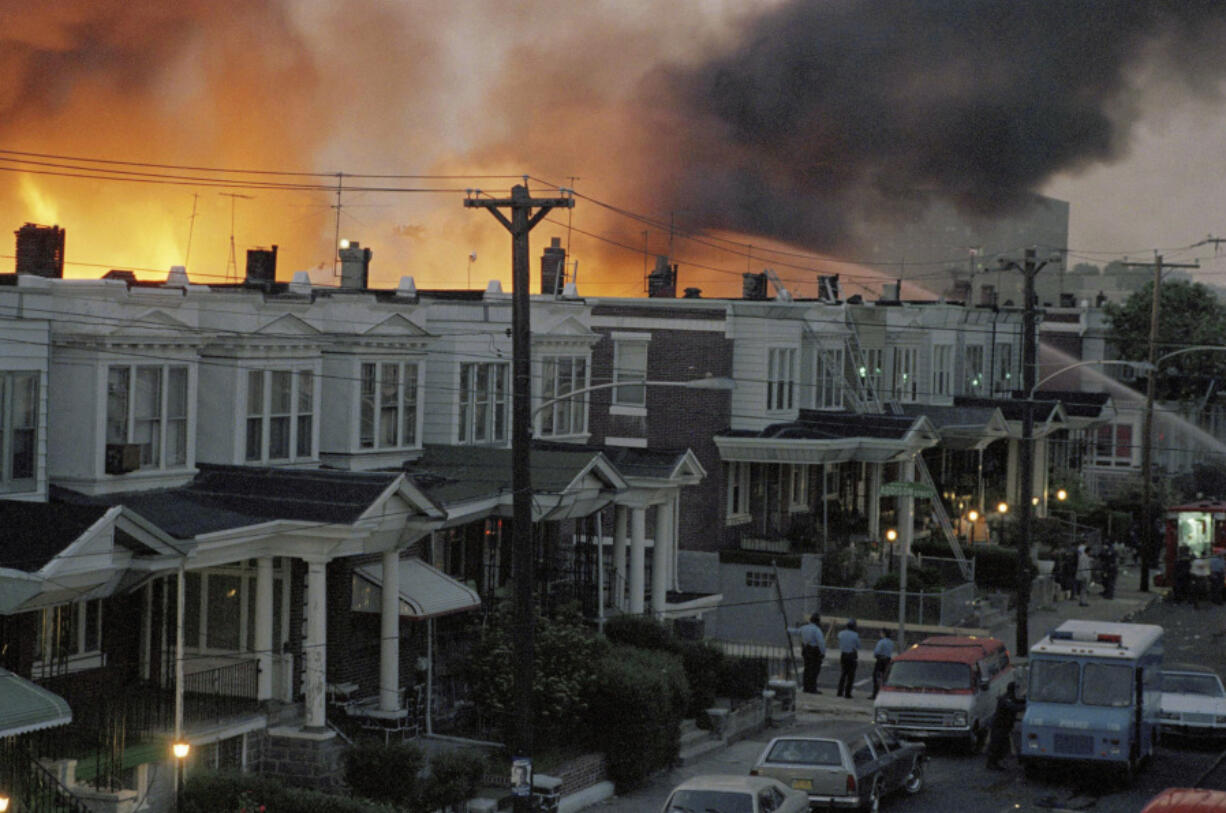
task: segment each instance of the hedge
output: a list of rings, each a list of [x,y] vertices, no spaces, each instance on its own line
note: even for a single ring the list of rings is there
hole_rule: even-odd
[[[249,813],[257,813],[261,806],[269,813],[397,813],[396,809],[390,805],[288,786],[277,779],[257,775],[224,772],[192,774],[184,784],[182,813],[218,813],[245,810]]]

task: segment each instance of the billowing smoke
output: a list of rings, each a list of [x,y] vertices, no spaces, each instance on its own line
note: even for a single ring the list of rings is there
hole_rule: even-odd
[[[1218,0],[759,0],[749,3],[536,0],[508,5],[485,0],[305,3],[282,0],[69,0],[40,4],[0,0],[0,147],[168,163],[337,172],[532,175],[534,189],[557,183],[655,220],[649,224],[582,199],[574,213],[573,254],[605,281],[601,293],[636,293],[646,255],[668,250],[670,221],[679,233],[732,233],[745,242],[847,252],[880,221],[913,218],[934,200],[953,204],[971,216],[1010,213],[1052,177],[1126,156],[1143,101],[1158,91],[1216,101],[1223,76],[1226,5]],[[412,272],[425,287],[506,278],[506,235],[495,223],[459,205],[463,187],[507,188],[509,179],[397,182],[444,189],[439,195],[345,195],[340,231],[375,248],[375,280]],[[232,202],[209,190],[193,202],[191,185],[169,190],[35,178],[41,198],[0,172],[0,208],[10,229],[31,218],[31,200],[58,202],[70,249],[101,261],[90,244],[119,234],[128,248],[149,241],[154,221],[174,237],[149,265],[163,267],[184,255],[192,207],[199,203],[191,267],[215,278],[226,264]],[[258,191],[237,210],[237,244],[281,244],[282,272],[305,267],[331,268],[336,212],[330,195],[290,196]],[[712,281],[733,284],[752,262],[712,253]],[[116,226],[119,194],[124,201],[160,196],[151,208],[130,214],[131,228]],[[554,216],[532,235],[536,243],[565,232],[565,218]]]

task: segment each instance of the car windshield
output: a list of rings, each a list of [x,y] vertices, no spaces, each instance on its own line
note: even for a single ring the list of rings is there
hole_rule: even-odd
[[[836,742],[828,741],[793,739],[777,740],[764,759],[768,762],[790,764],[823,765],[842,765],[841,750]]]
[[[1223,688],[1220,681],[1216,675],[1191,673],[1177,673],[1163,672],[1162,677],[1162,691],[1169,693],[1220,697],[1224,696]]]
[[[1127,707],[1132,703],[1132,688],[1134,680],[1134,670],[1131,666],[1119,664],[1086,663],[1083,675],[1082,701],[1088,705]]]
[[[887,687],[902,688],[971,689],[971,671],[968,664],[947,662],[899,660],[891,664],[886,683]]]
[[[750,793],[730,791],[700,790],[678,790],[671,798],[666,808],[669,813],[754,813],[753,797]]]
[[[1029,669],[1029,684],[1027,693],[1029,700],[1036,702],[1073,703],[1077,701],[1079,670],[1078,662],[1072,661],[1036,660],[1031,662]]]

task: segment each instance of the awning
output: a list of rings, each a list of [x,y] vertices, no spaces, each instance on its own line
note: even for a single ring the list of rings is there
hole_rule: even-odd
[[[5,669],[0,669],[0,737],[8,737],[70,723],[72,719],[72,713],[66,701],[57,695]]]
[[[476,591],[416,557],[399,560],[400,615],[415,619],[424,619],[474,609],[482,604]],[[382,589],[382,564],[374,563],[357,567],[355,571],[361,578]],[[354,599],[354,609],[368,611],[379,611],[379,603],[377,599],[363,601],[355,594]]]

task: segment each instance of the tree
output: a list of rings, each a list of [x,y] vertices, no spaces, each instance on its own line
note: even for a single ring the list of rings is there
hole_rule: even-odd
[[[1160,312],[1157,351],[1158,357],[1186,347],[1201,345],[1222,345],[1226,332],[1226,308],[1206,285],[1186,280],[1163,281],[1160,290]],[[1156,373],[1156,396],[1158,400],[1192,400],[1204,397],[1213,378],[1226,379],[1226,352],[1196,352],[1177,356],[1162,363]],[[1122,304],[1109,303],[1105,308],[1109,323],[1108,337],[1122,360],[1144,361],[1148,359],[1149,335],[1153,285],[1151,281],[1135,292]]]

